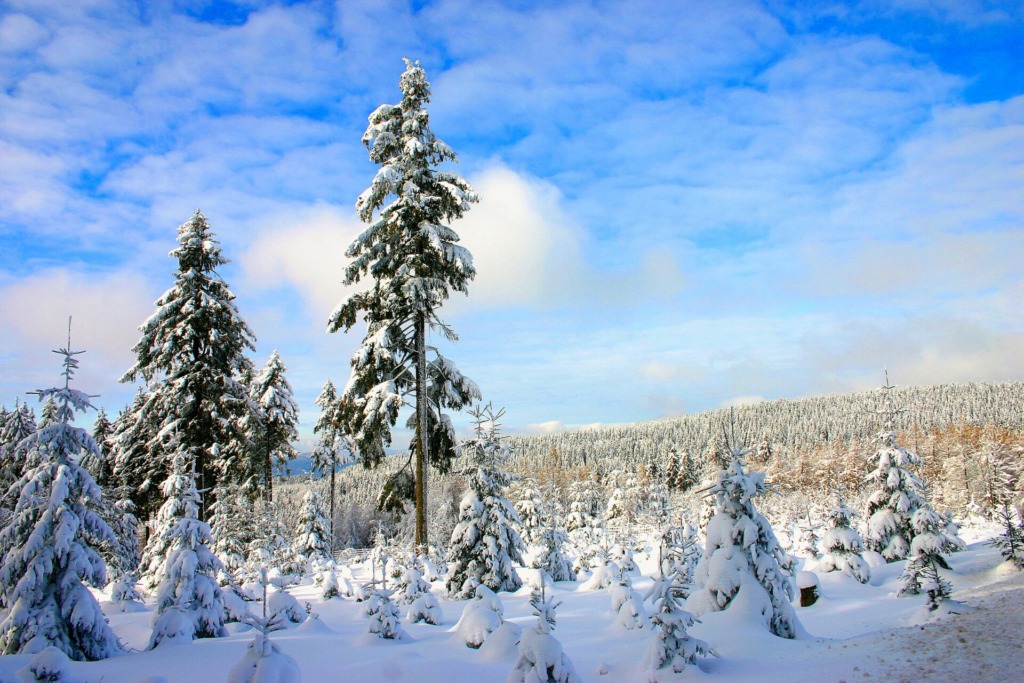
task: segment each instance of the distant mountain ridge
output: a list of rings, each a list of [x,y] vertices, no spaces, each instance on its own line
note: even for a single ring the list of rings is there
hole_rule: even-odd
[[[522,473],[546,462],[555,448],[561,468],[587,467],[601,471],[647,463],[662,462],[669,450],[686,451],[696,458],[718,447],[730,432],[736,441],[753,449],[763,443],[774,449],[810,449],[837,442],[867,442],[884,427],[880,414],[882,392],[874,390],[790,400],[781,399],[634,424],[576,430],[556,434],[509,438],[513,451],[510,467]],[[994,425],[1017,432],[1024,428],[1024,382],[983,383],[982,382],[892,388],[893,404],[902,411],[897,420],[896,430],[909,433],[964,424],[980,426]]]

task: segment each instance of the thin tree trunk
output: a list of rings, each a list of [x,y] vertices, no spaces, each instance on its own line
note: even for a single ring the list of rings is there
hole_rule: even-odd
[[[415,333],[416,355],[416,409],[417,413],[416,428],[417,443],[415,463],[415,503],[416,511],[415,540],[418,551],[425,555],[428,551],[428,538],[426,520],[427,494],[426,485],[426,471],[428,459],[428,436],[427,432],[428,422],[426,342],[426,322],[425,317],[422,313],[417,315]]]
[[[331,465],[330,486],[330,514],[331,554],[333,559],[336,546],[335,531],[335,474],[336,466],[333,461]]]

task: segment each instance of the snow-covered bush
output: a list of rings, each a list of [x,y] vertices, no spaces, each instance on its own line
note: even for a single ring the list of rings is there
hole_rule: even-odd
[[[475,595],[466,605],[459,621],[454,629],[469,648],[479,648],[489,635],[495,631],[504,621],[503,617],[504,609],[500,599],[494,592],[484,585],[478,585],[475,589]]]
[[[270,634],[286,627],[288,618],[284,612],[271,609],[269,596],[264,592],[264,612],[262,618],[249,614],[244,621],[256,631],[253,641],[248,646],[241,660],[232,667],[228,674],[227,683],[300,683],[300,671],[296,660],[281,651],[278,645],[270,641]],[[264,580],[262,585],[266,586],[268,582]]]
[[[944,555],[963,548],[963,542],[958,538],[947,533],[945,520],[927,506],[917,509],[912,519],[912,526],[915,533],[911,546],[911,555],[900,578],[899,596],[913,595],[925,592],[928,597],[928,606],[931,611],[937,609],[941,601],[949,598],[951,594],[951,585],[938,574],[939,568],[949,570],[949,565]]]
[[[401,625],[399,612],[396,606],[391,600],[392,591],[381,589],[375,592],[375,600],[372,605],[372,610],[368,614],[370,620],[368,632],[377,635],[380,639],[401,640],[408,637]]]

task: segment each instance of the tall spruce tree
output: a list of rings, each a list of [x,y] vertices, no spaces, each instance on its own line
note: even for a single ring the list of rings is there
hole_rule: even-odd
[[[420,63],[406,60],[406,69],[400,79],[401,103],[380,105],[371,115],[363,139],[371,160],[380,167],[370,187],[357,199],[356,208],[367,228],[345,252],[352,260],[346,270],[345,283],[351,286],[369,278],[370,287],[353,295],[330,315],[328,331],[350,330],[361,316],[368,326],[362,347],[351,357],[352,375],[343,393],[342,416],[346,431],[353,436],[364,463],[372,466],[382,460],[401,406],[409,404],[415,408],[409,423],[415,434],[411,450],[416,513],[415,542],[424,551],[427,546],[427,465],[446,471],[457,447],[455,432],[443,409],[459,410],[480,397],[478,388],[428,342],[428,333],[434,329],[453,341],[456,333],[442,321],[437,312],[452,290],[465,293],[475,273],[470,253],[458,244],[459,236],[448,224],[462,215],[477,198],[468,183],[456,174],[436,169],[442,163],[457,160],[453,150],[433,135],[425,107],[430,98],[430,87]]]
[[[270,501],[273,496],[273,472],[275,468],[287,469],[288,462],[298,456],[293,444],[297,439],[298,408],[293,397],[292,389],[285,376],[286,368],[275,349],[263,369],[254,377],[250,386],[250,397],[259,409],[258,414],[249,423],[253,428],[248,441],[256,454],[253,466],[254,472],[248,484],[265,499]]]
[[[145,380],[149,385],[144,408],[149,424],[155,426],[157,437],[150,441],[143,457],[160,459],[165,480],[172,457],[181,453],[194,466],[199,490],[213,489],[224,470],[244,455],[245,438],[240,425],[250,407],[246,391],[237,378],[252,365],[243,353],[253,347],[254,335],[239,313],[232,293],[216,269],[227,263],[205,217],[197,209],[189,220],[178,227],[178,247],[169,254],[178,261],[174,285],[157,300],[155,313],[139,327],[143,335],[135,346],[136,364],[123,375],[122,381]],[[205,518],[205,510],[200,506],[199,519]]]
[[[88,394],[69,387],[78,362],[74,357],[83,352],[71,350],[70,333],[67,347],[54,352],[63,357],[65,386],[39,390],[39,399],[55,405],[54,419],[17,445],[27,453],[30,467],[16,485],[20,493],[11,522],[0,534],[0,651],[4,654],[35,653],[53,645],[69,657],[78,660],[99,660],[121,652],[121,647],[85,582],[99,589],[106,583],[106,569],[98,551],[103,544],[115,544],[114,534],[96,511],[101,502],[101,490],[77,459],[82,454],[98,455],[96,442],[86,430],[70,425],[76,413],[93,408]]]

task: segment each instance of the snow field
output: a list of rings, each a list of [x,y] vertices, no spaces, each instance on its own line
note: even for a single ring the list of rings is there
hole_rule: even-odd
[[[973,683],[1020,680],[1024,649],[1019,635],[1024,630],[1024,574],[1001,560],[996,550],[983,543],[985,532],[963,532],[969,548],[951,556],[954,608],[959,614],[935,615],[924,610],[925,597],[895,598],[903,562],[873,567],[871,583],[864,585],[838,572],[818,574],[822,597],[813,607],[795,608],[805,633],[793,641],[775,637],[739,604],[725,611],[707,614],[688,632],[705,641],[719,654],[664,680],[751,681],[882,681],[969,680]],[[431,683],[506,681],[518,653],[508,629],[495,634],[478,650],[467,648],[454,628],[467,602],[443,599],[443,580],[432,583],[443,613],[443,625],[413,624],[402,618],[407,641],[387,641],[370,634],[362,603],[340,598],[323,601],[309,578],[288,592],[320,617],[272,634],[270,640],[298,662],[303,681],[412,681]],[[120,613],[104,594],[97,594],[115,632],[132,653],[93,663],[72,662],[69,668],[74,682],[139,683],[149,676],[162,676],[170,683],[222,683],[255,635],[249,627],[230,623],[229,636],[141,651],[150,637],[153,606],[149,600],[144,611]],[[555,583],[551,595],[559,602],[555,635],[583,681],[634,683],[642,680],[641,667],[652,636],[651,628],[626,630],[617,624],[608,590],[582,590],[585,574],[579,581]],[[525,630],[537,622],[529,604],[532,569],[519,569],[525,586],[514,594],[500,593],[506,619]],[[642,594],[650,587],[656,558],[638,553],[639,572],[632,575],[634,588]],[[13,673],[26,666],[29,655],[0,657],[0,666]],[[357,565],[352,570],[356,582],[370,579],[369,567]],[[814,570],[813,560],[806,561],[804,570]],[[261,604],[250,603],[255,613]]]

